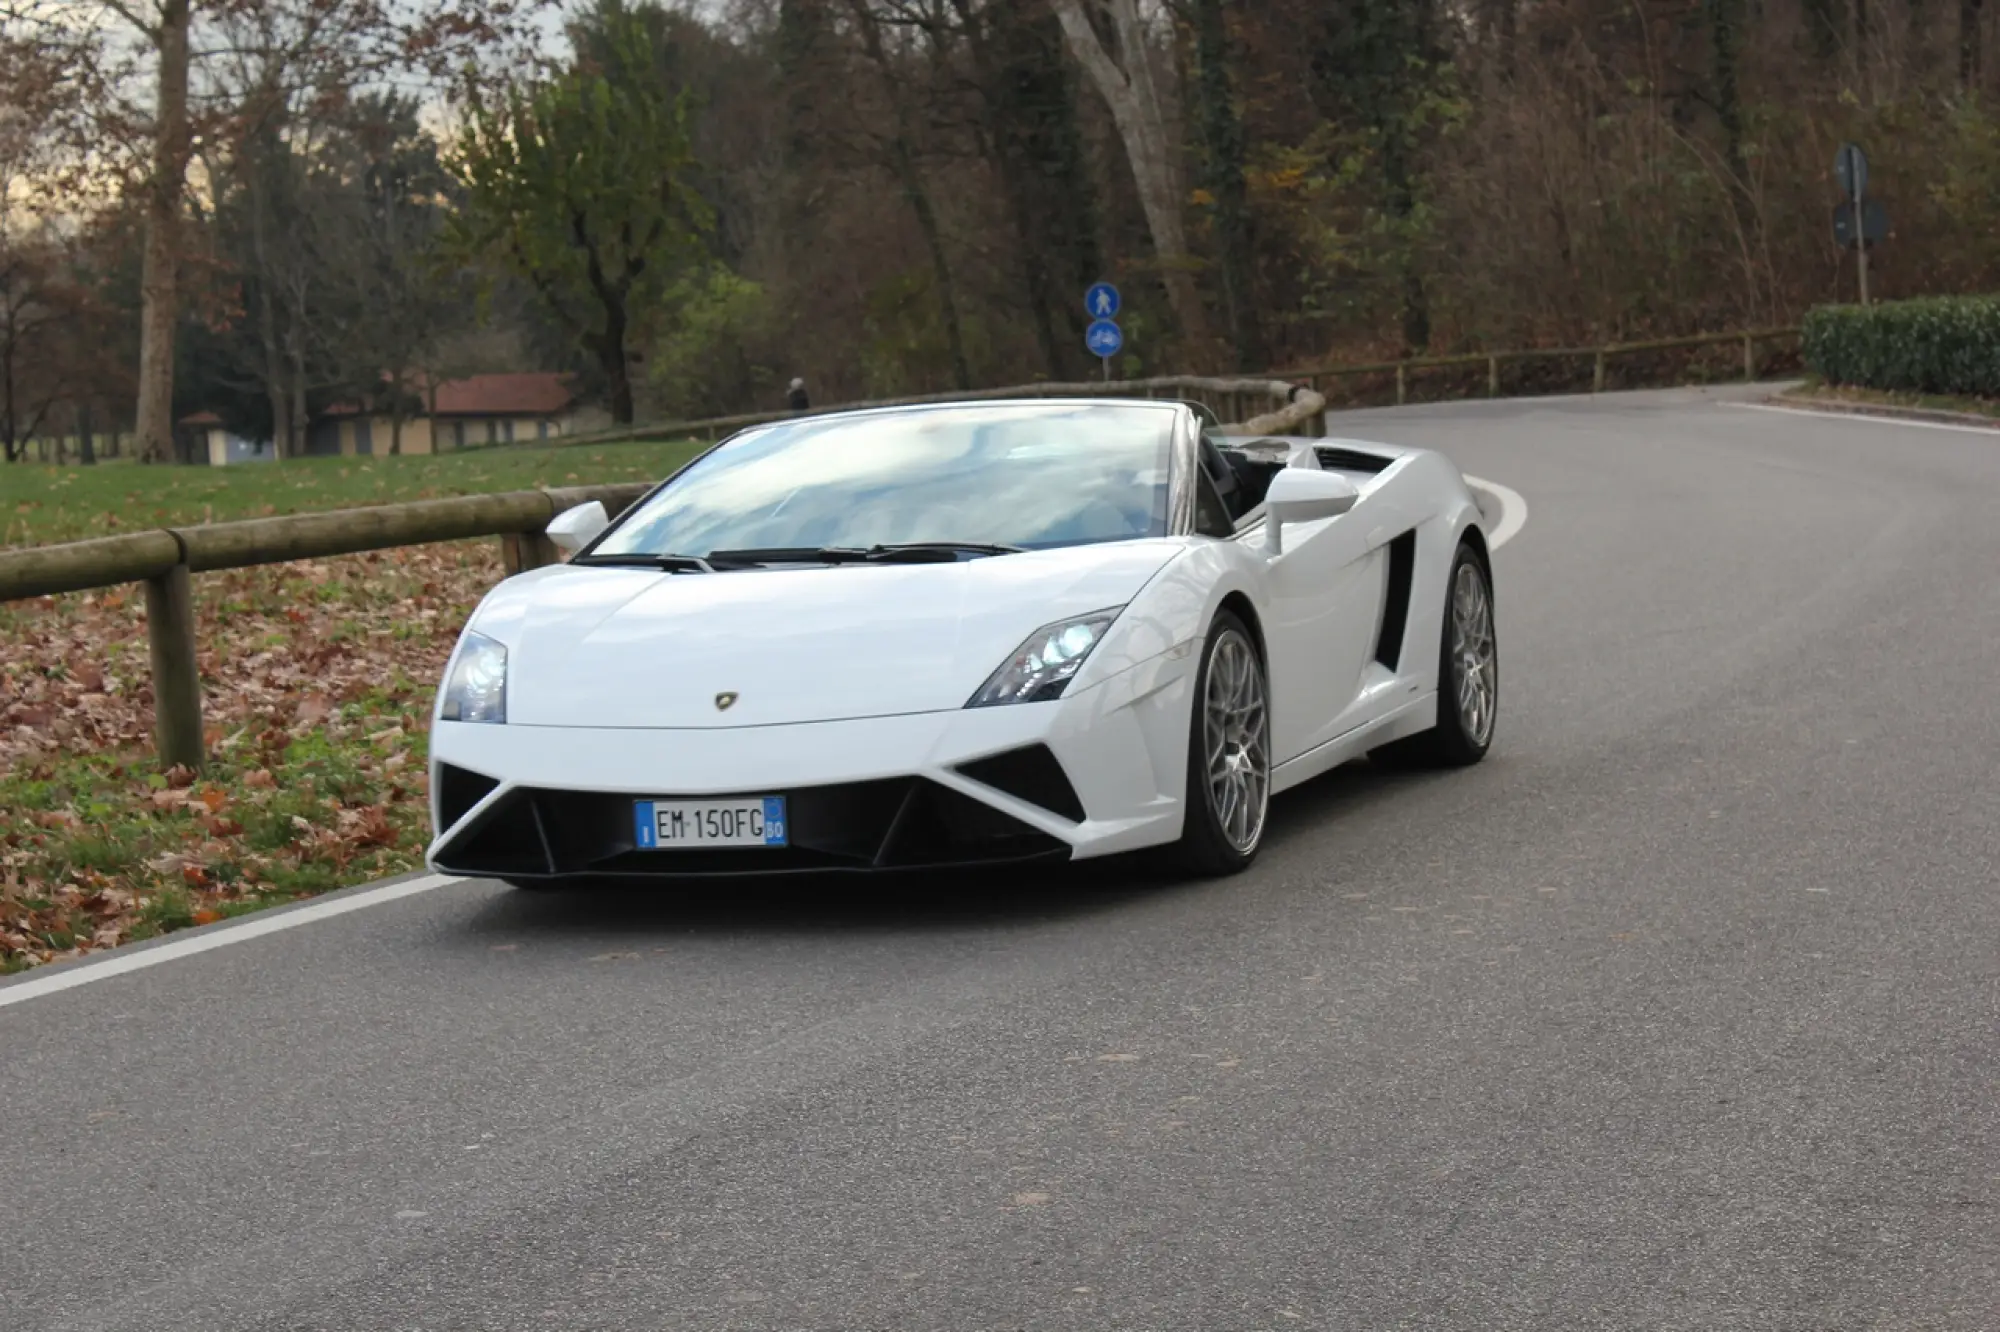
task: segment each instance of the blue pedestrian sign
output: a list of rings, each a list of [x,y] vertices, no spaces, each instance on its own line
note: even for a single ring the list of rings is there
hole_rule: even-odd
[[[1089,287],[1085,296],[1086,312],[1095,320],[1113,320],[1120,311],[1122,303],[1118,288],[1107,282],[1099,282]]]
[[[1086,346],[1093,355],[1106,360],[1116,355],[1122,348],[1124,339],[1120,326],[1109,319],[1097,319],[1089,325],[1085,334]]]

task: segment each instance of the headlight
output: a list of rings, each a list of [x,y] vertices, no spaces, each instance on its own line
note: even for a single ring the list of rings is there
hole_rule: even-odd
[[[967,707],[1052,700],[1059,696],[1124,607],[1114,607],[1052,624],[1037,630],[1002,664],[968,702]]]
[[[463,636],[447,681],[439,715],[444,721],[505,723],[506,718],[506,677],[507,655],[504,645],[475,632],[467,632]]]

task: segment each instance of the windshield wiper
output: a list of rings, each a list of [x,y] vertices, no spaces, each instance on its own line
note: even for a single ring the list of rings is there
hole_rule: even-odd
[[[1024,547],[1009,544],[953,541],[931,541],[872,546],[870,553],[876,559],[892,560],[900,556],[929,556],[939,553],[954,555],[961,553],[992,555],[1023,553]]]
[[[955,562],[961,553],[992,555],[1018,553],[1024,548],[1001,544],[969,542],[918,542],[888,545],[878,544],[870,547],[758,548],[712,551],[708,557],[712,562],[735,564],[808,563],[838,564],[859,563],[916,563]]]
[[[709,560],[719,563],[754,565],[777,563],[816,563],[835,564],[865,562],[871,557],[866,549],[841,547],[750,548],[710,551]]]
[[[696,556],[676,554],[658,554],[636,552],[591,554],[574,557],[569,563],[587,566],[650,568],[666,572],[679,573],[689,572],[710,573],[716,572],[710,561]]]

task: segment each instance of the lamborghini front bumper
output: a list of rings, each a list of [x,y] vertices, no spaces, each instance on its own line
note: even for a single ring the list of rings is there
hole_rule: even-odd
[[[820,871],[877,871],[1087,858],[1170,841],[1180,834],[1189,714],[1185,662],[1162,659],[1055,702],[776,726],[685,729],[568,728],[439,722],[432,730],[431,767],[434,838],[426,860],[438,872],[518,880],[698,877]],[[785,796],[790,830],[786,847],[662,851],[637,847],[633,811],[637,799]]]

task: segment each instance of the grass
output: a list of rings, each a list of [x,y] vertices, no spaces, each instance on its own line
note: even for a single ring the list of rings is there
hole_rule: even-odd
[[[94,465],[0,464],[0,548],[61,542],[148,528],[548,486],[658,480],[705,446],[693,441],[661,440],[574,446],[520,445],[397,457],[317,457],[216,467],[197,465],[146,466],[122,460]]]
[[[0,605],[0,974],[225,918],[419,867],[428,834],[427,727],[439,673],[468,613],[502,574],[496,540],[481,539],[195,576],[208,763],[204,773],[161,773],[153,755],[143,599],[130,587]],[[0,465],[0,547],[70,540],[167,525],[553,485],[658,479],[700,449],[694,442],[654,441],[556,448],[520,445],[437,456],[303,459],[225,467]]]
[[[1986,398],[1877,390],[1850,385],[1838,385],[1810,379],[1781,396],[1797,401],[1940,412],[2000,419],[2000,400]]]

